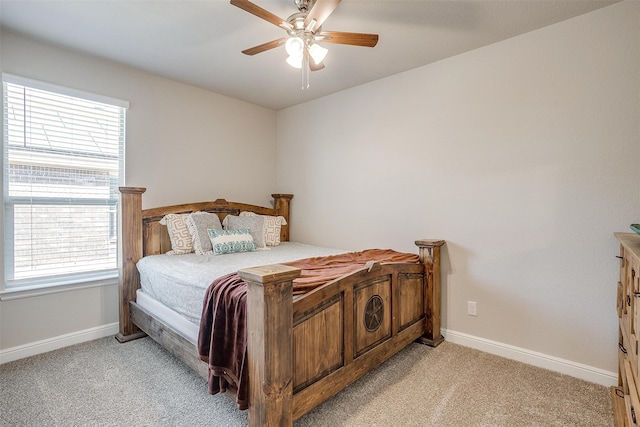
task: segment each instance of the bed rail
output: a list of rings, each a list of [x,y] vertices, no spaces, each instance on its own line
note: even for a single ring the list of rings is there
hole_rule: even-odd
[[[146,334],[138,329],[130,319],[129,301],[136,301],[136,292],[140,286],[140,280],[136,264],[143,256],[165,253],[171,249],[169,236],[165,227],[158,223],[166,214],[175,213],[189,213],[199,211],[204,211],[217,214],[221,221],[228,215],[237,215],[244,210],[262,215],[283,216],[288,224],[281,226],[281,241],[289,241],[290,200],[294,198],[292,194],[272,194],[273,200],[273,208],[235,202],[230,202],[223,199],[218,199],[212,202],[201,202],[168,206],[142,210],[142,195],[147,189],[143,187],[120,187],[121,199],[120,243],[119,247],[120,253],[119,290],[120,304],[119,308],[120,318],[120,329],[116,337],[121,343],[142,337]]]

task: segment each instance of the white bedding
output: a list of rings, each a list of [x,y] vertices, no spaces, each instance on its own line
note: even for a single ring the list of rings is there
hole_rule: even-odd
[[[197,255],[193,254],[177,255],[155,255],[144,257],[136,264],[140,274],[142,291],[150,297],[176,312],[194,324],[199,325],[205,291],[215,278],[238,271],[243,268],[272,264],[319,256],[326,256],[344,253],[344,250],[325,248],[292,242],[284,242],[267,250],[221,255]]]

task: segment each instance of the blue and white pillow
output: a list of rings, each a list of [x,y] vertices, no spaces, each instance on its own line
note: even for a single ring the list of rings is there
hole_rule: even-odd
[[[249,229],[242,229],[224,230],[211,229],[207,230],[212,246],[213,255],[219,255],[233,253],[253,251],[256,250],[256,245]]]

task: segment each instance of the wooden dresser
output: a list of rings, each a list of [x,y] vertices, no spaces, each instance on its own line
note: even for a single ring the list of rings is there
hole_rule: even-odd
[[[620,270],[617,299],[617,308],[619,320],[618,387],[612,387],[612,399],[616,426],[635,426],[640,424],[640,405],[638,376],[640,325],[640,235],[632,233],[614,233],[620,244]]]

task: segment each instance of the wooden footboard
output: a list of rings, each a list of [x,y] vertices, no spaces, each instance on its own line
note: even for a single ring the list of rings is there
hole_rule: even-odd
[[[441,240],[418,240],[420,263],[402,263],[374,264],[322,286],[298,298],[292,298],[292,282],[300,273],[299,269],[280,264],[240,270],[239,274],[247,283],[247,347],[249,382],[249,422],[251,426],[291,426],[294,421],[414,341],[437,347],[443,340],[440,331],[440,250],[445,242]],[[289,205],[292,194],[274,194],[274,208],[267,208],[221,200],[141,210],[141,198],[145,188],[121,187],[121,213],[120,330],[116,338],[125,342],[147,334],[206,378],[208,366],[199,360],[195,344],[135,304],[136,292],[140,285],[136,262],[145,255],[161,253],[169,249],[167,230],[157,223],[165,214],[191,212],[201,210],[217,213],[219,218],[245,210],[267,215],[283,216],[289,222]],[[281,236],[283,242],[289,239],[289,226],[283,226]]]
[[[323,286],[295,300],[291,299],[293,282],[300,270],[286,266],[276,265],[242,270],[238,273],[248,284],[248,324],[249,394],[250,398],[249,417],[251,425],[286,426],[338,392],[373,368],[416,340],[435,346],[442,342],[439,318],[439,273],[439,251],[444,241],[417,241],[423,264],[376,264]]]

